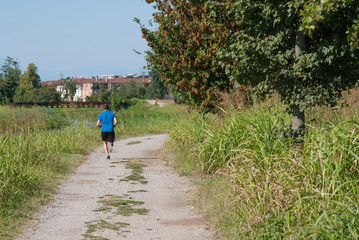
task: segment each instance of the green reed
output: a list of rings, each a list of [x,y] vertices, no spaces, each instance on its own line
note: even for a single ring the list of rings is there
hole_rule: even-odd
[[[76,163],[81,159],[70,161],[63,157],[85,152],[91,147],[95,147],[95,141],[99,140],[97,132],[93,129],[82,126],[76,126],[76,127],[58,132],[57,133],[48,131],[22,133],[15,135],[6,134],[1,138],[0,159],[0,218],[1,220],[0,229],[5,232],[0,232],[0,236],[6,238],[7,231],[12,228],[15,228],[14,221],[27,215],[29,213],[23,210],[28,208],[27,204],[31,196],[39,196],[48,191],[57,179],[67,174]]]
[[[0,203],[0,239],[11,239],[23,226],[22,222],[26,220],[37,209],[48,200],[61,179],[68,175],[84,158],[85,153],[101,146],[100,129],[91,124],[92,127],[86,126],[86,121],[96,122],[98,116],[103,110],[99,108],[91,109],[80,109],[20,108],[0,107]],[[115,128],[119,137],[156,133],[164,133],[178,120],[179,112],[176,106],[162,108],[140,104],[126,110],[116,113],[119,120],[119,126]],[[78,120],[76,125],[71,124],[71,120]]]
[[[359,174],[357,166],[359,155],[359,123],[355,120],[345,120],[344,109],[322,115],[312,112],[308,115],[313,118],[307,125],[308,132],[303,145],[298,145],[290,138],[286,137],[286,132],[291,120],[284,107],[279,105],[268,106],[264,104],[247,109],[230,110],[219,115],[205,115],[194,112],[191,117],[180,121],[175,130],[170,134],[171,140],[169,146],[173,149],[187,149],[184,156],[175,150],[180,161],[184,161],[205,173],[214,174],[212,178],[222,179],[206,185],[200,194],[206,195],[212,190],[219,200],[215,201],[212,196],[202,197],[202,201],[209,205],[207,213],[214,225],[218,225],[218,231],[227,239],[357,239],[359,232],[359,192],[358,188]],[[222,183],[229,184],[226,188],[220,187]],[[223,189],[217,192],[211,188]],[[227,207],[223,215],[223,205]]]
[[[33,108],[11,108],[7,106],[0,106],[0,134],[11,133],[24,133],[30,130],[36,131],[41,130],[50,129],[54,129],[70,125],[68,120],[62,109]]]
[[[181,113],[185,106],[173,105],[164,107],[154,106],[150,106],[140,103],[136,105],[127,109],[116,112],[116,116],[118,120],[118,124],[115,129],[116,135],[118,137],[124,137],[138,135],[140,135],[166,133],[178,122],[181,117]]]

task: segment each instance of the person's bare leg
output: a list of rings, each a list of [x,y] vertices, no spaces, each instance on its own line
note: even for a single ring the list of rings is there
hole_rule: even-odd
[[[109,151],[112,152],[113,151],[113,147],[114,143],[113,142],[109,142],[110,146]]]
[[[108,142],[107,141],[103,141],[103,147],[107,156],[109,156],[108,147]]]

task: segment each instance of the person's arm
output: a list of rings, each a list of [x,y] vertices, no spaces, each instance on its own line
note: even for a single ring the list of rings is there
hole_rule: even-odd
[[[100,127],[98,128],[102,127],[101,121],[99,120],[98,120],[96,125],[98,126],[96,127]]]
[[[113,121],[114,128],[118,123],[117,118],[115,117]]]

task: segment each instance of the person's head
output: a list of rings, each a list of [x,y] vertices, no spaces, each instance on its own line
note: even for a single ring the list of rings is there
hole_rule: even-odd
[[[103,110],[109,110],[109,104],[104,104],[103,106]]]

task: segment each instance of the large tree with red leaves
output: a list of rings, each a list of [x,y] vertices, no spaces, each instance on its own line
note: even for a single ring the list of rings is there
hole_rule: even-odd
[[[157,10],[153,15],[155,24],[159,27],[153,31],[141,24],[142,35],[146,39],[151,50],[146,52],[147,55],[148,67],[159,72],[163,80],[175,91],[179,93],[187,103],[207,109],[211,109],[218,98],[218,92],[223,91],[227,91],[233,87],[231,82],[221,67],[215,63],[218,50],[226,45],[226,41],[231,32],[227,27],[228,19],[223,16],[215,21],[211,21],[210,8],[205,8],[208,1],[202,0],[197,1],[155,0],[146,0],[147,3],[154,3]]]

